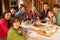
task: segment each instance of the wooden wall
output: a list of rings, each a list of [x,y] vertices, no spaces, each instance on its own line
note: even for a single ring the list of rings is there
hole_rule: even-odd
[[[1,17],[2,9],[2,0],[0,0],[0,15]]]
[[[24,5],[26,5],[28,11],[29,10],[32,8],[32,1],[30,0],[24,0]]]
[[[9,0],[4,0],[5,10],[8,10],[10,7]]]
[[[43,6],[44,2],[47,2],[48,3],[50,8],[52,9],[52,8],[54,4],[58,4],[58,0],[34,0],[33,4],[34,4],[34,5],[37,9],[38,11],[42,11],[43,10]],[[33,0],[24,0],[24,3],[27,7],[27,9],[31,9],[32,7],[32,2]]]
[[[26,4],[27,10],[29,10],[33,7],[31,6],[35,6],[39,12],[43,10],[43,6],[44,2],[48,2],[49,5],[52,10],[52,6],[55,4],[58,4],[58,0],[23,0],[24,4],[25,6]],[[5,10],[8,10],[10,7],[9,0],[4,0]],[[21,1],[18,1],[18,3],[19,5],[17,6],[20,6],[19,2]]]

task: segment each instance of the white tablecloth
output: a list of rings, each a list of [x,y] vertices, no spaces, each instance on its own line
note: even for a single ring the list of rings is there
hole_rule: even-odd
[[[60,30],[56,33],[49,37],[48,37],[41,35],[37,34],[35,31],[31,30],[30,29],[31,33],[27,34],[30,36],[26,39],[29,40],[60,40]],[[23,23],[20,25],[26,28],[29,28],[30,26],[31,25],[26,25]]]
[[[36,40],[60,40],[60,31],[56,33],[49,37],[48,37],[41,35],[37,34],[36,32],[32,31],[32,33],[28,35],[31,37]]]

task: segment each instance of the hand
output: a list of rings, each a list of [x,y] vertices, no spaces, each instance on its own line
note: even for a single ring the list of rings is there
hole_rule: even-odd
[[[45,18],[45,22],[46,20],[48,23],[49,19],[50,18]]]
[[[27,32],[27,30],[25,29],[22,30],[22,35],[25,36]]]

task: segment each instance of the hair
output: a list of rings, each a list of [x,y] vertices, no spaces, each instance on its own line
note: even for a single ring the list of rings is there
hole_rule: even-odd
[[[17,9],[15,7],[11,7],[10,10],[14,9],[15,10]]]
[[[60,6],[59,7],[60,9]]]
[[[55,8],[59,8],[59,6],[60,5],[56,4],[52,7]]]
[[[52,14],[55,15],[53,11],[51,10],[49,10],[48,14]],[[50,12],[52,13],[49,13]]]
[[[14,23],[19,21],[21,25],[21,19],[19,19],[19,18],[14,16],[14,18],[13,16],[10,20],[10,26],[13,26],[13,22]]]
[[[11,11],[8,10],[6,11],[3,13],[2,12],[1,18],[4,18],[5,16],[5,14],[10,13],[11,13],[12,16],[12,14]]]
[[[50,5],[46,2],[45,1],[44,5],[48,5],[48,6]]]
[[[24,4],[20,4],[20,8],[22,6],[24,6]]]
[[[26,10],[26,6],[22,4],[20,4],[21,5],[20,8],[21,10],[23,6]]]

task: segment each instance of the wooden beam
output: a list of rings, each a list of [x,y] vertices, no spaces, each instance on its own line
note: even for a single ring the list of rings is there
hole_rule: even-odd
[[[57,3],[55,4],[58,4],[58,0],[54,1]]]
[[[2,0],[2,12],[5,12],[5,9],[4,0]]]
[[[34,5],[34,0],[32,0],[32,8]]]
[[[18,0],[18,8],[20,8],[20,0]]]

